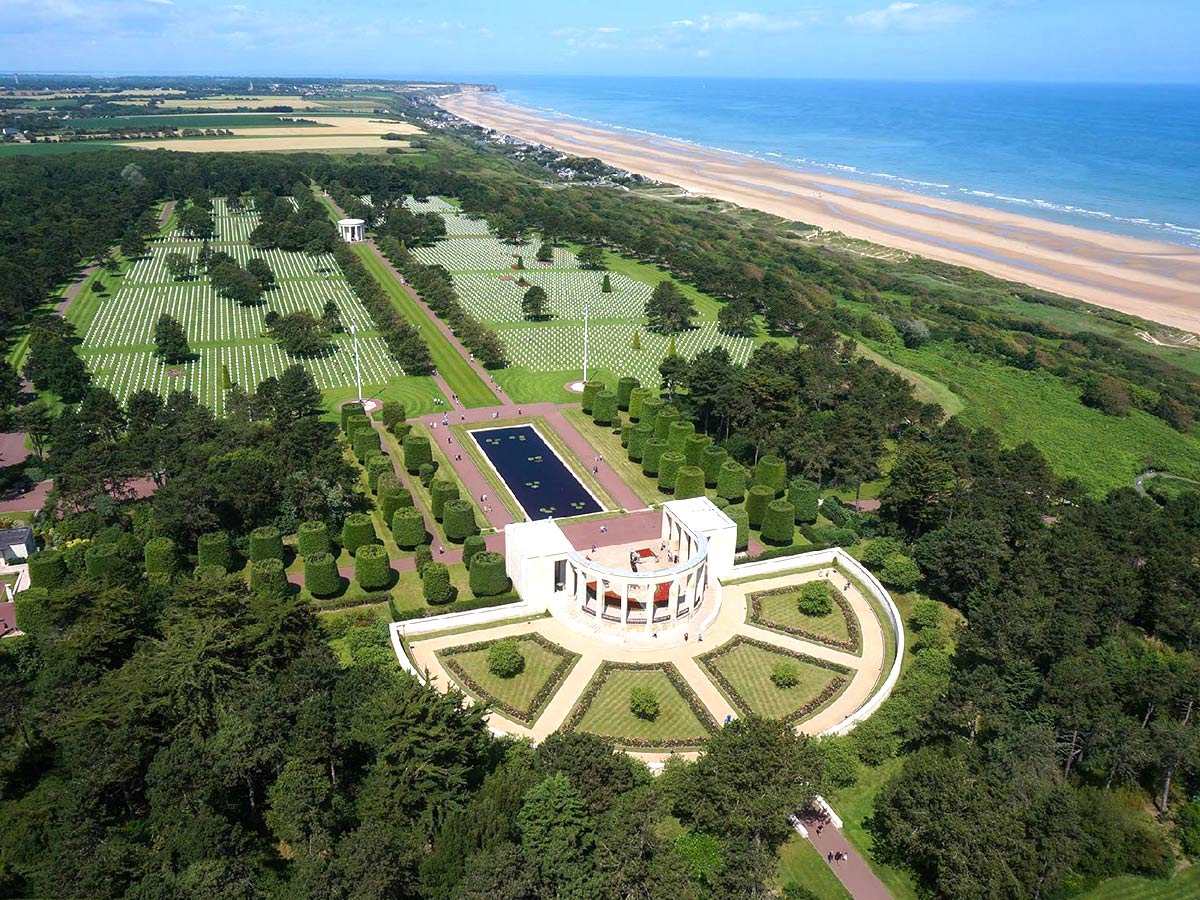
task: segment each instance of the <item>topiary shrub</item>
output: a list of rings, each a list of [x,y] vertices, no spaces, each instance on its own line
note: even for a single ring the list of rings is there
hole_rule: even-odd
[[[691,434],[685,443],[684,452],[687,460],[687,464],[693,466],[703,467],[703,454],[706,448],[710,445],[712,440],[710,436],[702,434]]]
[[[384,426],[390,430],[394,431],[396,425],[405,422],[407,415],[405,404],[399,401],[384,401],[379,414],[379,419]]]
[[[53,590],[63,586],[66,582],[68,575],[67,567],[62,554],[54,550],[45,550],[31,554],[28,560],[31,587]]]
[[[525,658],[520,652],[516,641],[512,639],[503,639],[495,642],[488,648],[488,669],[491,674],[499,678],[508,679],[522,673],[525,668]]]
[[[756,484],[750,488],[746,495],[745,504],[750,526],[754,528],[761,528],[767,506],[774,498],[774,490],[768,486]]]
[[[410,434],[404,438],[403,443],[404,467],[409,474],[419,474],[423,465],[432,465],[432,450],[428,438],[423,436]]]
[[[443,522],[445,504],[449,501],[460,499],[460,492],[456,483],[443,479],[434,479],[430,485],[431,510],[434,517],[439,522]]]
[[[391,458],[383,454],[370,458],[367,462],[366,469],[368,480],[369,489],[373,492],[377,492],[380,475],[393,473]]]
[[[685,465],[680,467],[675,477],[674,492],[675,499],[684,499],[705,496],[704,473],[700,467],[693,465]]]
[[[628,448],[630,438],[636,426],[632,423],[625,423],[621,425],[621,446],[624,448]]]
[[[429,488],[435,476],[438,466],[436,462],[422,464],[420,467],[418,477],[424,487]]]
[[[646,443],[643,451],[642,464],[643,473],[648,477],[657,477],[661,457],[667,450],[666,441],[656,438],[651,438]]]
[[[657,418],[660,412],[666,405],[664,400],[652,394],[644,398],[641,408],[640,422],[648,425],[652,428],[656,428]]]
[[[700,464],[705,473],[706,487],[714,487],[718,484],[720,469],[728,459],[728,453],[724,448],[714,445],[710,445],[701,450],[701,460]]]
[[[716,497],[711,500],[717,509],[724,510],[731,505],[729,501],[721,497]]]
[[[398,508],[394,513],[391,522],[393,537],[397,545],[404,549],[412,549],[426,542],[425,523],[421,511],[412,506]]]
[[[177,545],[169,538],[164,536],[153,538],[147,542],[144,548],[144,555],[145,569],[148,575],[158,574],[172,576],[177,573],[179,561]]]
[[[340,408],[340,424],[343,432],[348,433],[348,424],[350,417],[356,415],[365,416],[365,410],[362,404],[355,400],[343,404]]]
[[[659,460],[658,483],[659,490],[669,493],[674,491],[678,471],[685,464],[685,456],[681,453],[669,449],[661,455]]]
[[[653,396],[653,392],[649,388],[643,387],[638,387],[633,390],[630,395],[628,407],[629,419],[635,423],[641,420],[643,413],[643,405],[645,400]]]
[[[318,597],[327,597],[338,593],[342,587],[342,581],[337,568],[336,560],[327,552],[306,557],[304,561],[305,586],[312,595]]]
[[[453,597],[452,587],[448,569],[445,564],[431,561],[425,565],[422,575],[423,597],[429,605],[440,605],[450,602]]]
[[[654,721],[660,713],[660,704],[656,694],[652,689],[641,687],[633,687],[630,692],[630,711],[639,718],[648,721]]]
[[[365,413],[354,413],[346,417],[345,424],[343,429],[348,439],[352,442],[355,435],[361,430],[371,428],[371,422],[369,418]]]
[[[793,479],[788,485],[788,500],[794,505],[797,522],[808,524],[816,523],[819,513],[819,488],[816,483],[802,479]]]
[[[88,575],[92,577],[100,577],[114,572],[121,568],[124,562],[120,555],[118,545],[110,543],[104,544],[94,544],[87,549],[86,556],[86,570]]]
[[[343,524],[341,544],[351,555],[355,554],[359,548],[373,543],[376,537],[373,523],[370,515],[363,513],[351,513],[345,519]]]
[[[596,380],[590,380],[584,383],[581,399],[581,408],[584,413],[591,414],[596,396],[604,390],[604,386],[603,382]]]
[[[201,534],[197,542],[197,568],[213,566],[228,572],[232,565],[232,552],[228,534],[224,531]]]
[[[628,455],[630,460],[636,462],[642,462],[646,445],[653,435],[653,427],[641,422],[635,427],[630,436],[628,447]]]
[[[28,635],[41,636],[50,623],[49,600],[49,589],[42,587],[30,587],[14,596],[14,605],[15,625]]]
[[[330,549],[330,543],[327,528],[324,522],[318,521],[308,521],[301,524],[298,529],[298,549],[299,555],[305,558],[316,555],[328,553]]]
[[[381,488],[378,497],[378,506],[385,522],[391,522],[395,512],[401,508],[414,506],[411,492],[397,483]]]
[[[250,537],[249,553],[251,562],[256,562],[268,559],[283,559],[283,548],[282,537],[279,529],[272,526],[263,526],[252,530]]]
[[[743,551],[747,549],[749,538],[749,523],[747,511],[743,504],[732,504],[725,507],[723,511],[735,524],[737,528],[736,537],[736,551]]]
[[[773,492],[773,496],[779,496],[783,491],[786,485],[786,462],[778,456],[768,455],[760,458],[755,468],[754,484],[770,487]]]
[[[251,589],[260,593],[269,593],[279,595],[285,594],[288,589],[288,583],[285,568],[281,559],[273,558],[266,558],[252,562],[250,580]]]
[[[779,689],[788,689],[796,686],[800,683],[799,669],[795,663],[786,661],[778,661],[772,668],[770,679]]]
[[[671,423],[667,437],[668,445],[672,451],[686,455],[687,443],[689,439],[695,436],[695,425],[690,421],[681,420]]]
[[[456,543],[464,542],[467,537],[479,533],[472,505],[468,500],[455,499],[447,502],[444,509],[443,526],[448,539]]]
[[[629,411],[633,392],[640,387],[640,380],[631,376],[625,376],[619,379],[616,391],[616,395],[619,409],[623,411]]]
[[[811,581],[802,585],[800,589],[797,604],[800,613],[809,617],[819,618],[829,615],[833,612],[833,602],[828,582],[823,580]]]
[[[592,410],[593,421],[598,425],[610,425],[619,420],[617,396],[613,393],[606,390],[598,393],[594,399]]]
[[[473,557],[480,553],[486,551],[486,539],[481,535],[471,535],[463,542],[462,557],[463,564],[469,569],[472,563]]]
[[[777,499],[770,502],[767,507],[762,524],[761,533],[763,540],[768,543],[781,546],[789,545],[794,541],[795,526],[794,507],[786,500]]]
[[[423,577],[426,566],[432,562],[432,550],[430,546],[426,544],[421,544],[416,549],[414,555],[414,563],[416,571],[419,577]]]
[[[679,411],[675,406],[667,404],[662,407],[658,412],[654,422],[655,432],[655,438],[666,441],[672,426],[680,417]]]
[[[355,580],[364,590],[381,590],[390,586],[392,574],[387,551],[381,544],[370,544],[360,548],[355,558]]]
[[[745,495],[746,471],[739,463],[732,460],[726,460],[721,466],[716,483],[717,489],[717,494],[733,503],[740,503]]]
[[[351,443],[353,451],[360,461],[364,462],[371,456],[381,452],[381,446],[379,434],[372,428],[360,429],[354,433]]]
[[[493,552],[485,551],[474,555],[469,571],[469,586],[474,596],[493,596],[504,593],[509,590],[511,584],[505,570],[505,560],[503,555]]]

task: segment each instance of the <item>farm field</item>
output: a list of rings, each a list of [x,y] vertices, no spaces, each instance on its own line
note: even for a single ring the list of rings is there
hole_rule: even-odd
[[[173,232],[152,243],[149,255],[132,263],[113,294],[74,306],[68,314],[83,335],[81,354],[98,382],[124,402],[133,391],[150,390],[164,395],[187,388],[218,413],[223,412],[224,390],[233,382],[248,390],[298,361],[305,366],[323,391],[355,393],[355,368],[350,336],[335,335],[336,352],[318,359],[296,360],[263,333],[263,318],[268,310],[285,313],[304,309],[319,316],[328,299],[337,303],[344,325],[356,324],[360,330],[359,346],[364,392],[372,395],[394,383],[403,372],[373,329],[372,319],[350,289],[330,253],[315,257],[277,250],[258,252],[246,242],[258,219],[251,210],[231,215],[220,198],[214,200],[215,238],[210,246],[229,253],[244,262],[253,257],[264,258],[276,273],[277,285],[258,307],[244,307],[216,294],[205,278],[172,282],[163,262],[168,253],[181,252],[194,258],[202,242]],[[166,366],[154,356],[153,331],[161,314],[170,314],[183,325],[197,359],[185,364]],[[415,409],[432,408],[436,390],[429,379],[419,379],[429,383],[413,397],[413,391],[406,390],[406,399],[416,399]]]
[[[145,149],[168,149],[196,152],[309,150],[318,151],[330,149],[370,149],[408,146],[406,141],[384,140],[384,134],[420,135],[420,129],[405,122],[384,120],[366,116],[306,116],[309,124],[278,122],[273,126],[255,126],[242,129],[237,124],[220,126],[234,130],[234,136],[179,138],[122,142],[127,146]],[[219,116],[224,122],[237,117],[232,115]],[[262,119],[262,115],[250,114],[254,120]]]
[[[611,257],[611,292],[601,291],[605,271],[583,270],[573,250],[556,246],[552,262],[540,263],[535,258],[541,240],[534,238],[520,244],[505,243],[493,236],[484,221],[465,216],[443,198],[404,201],[412,212],[437,212],[446,221],[448,236],[432,246],[414,249],[413,254],[423,264],[443,266],[452,275],[459,298],[469,312],[497,328],[508,349],[511,366],[495,375],[514,402],[569,399],[562,390],[563,383],[579,378],[582,357],[584,304],[589,308],[589,376],[614,381],[622,375],[633,375],[646,384],[658,384],[658,365],[667,354],[671,337],[647,331],[643,311],[655,284],[670,277],[651,268]],[[748,360],[756,340],[721,334],[715,325],[719,302],[686,285],[679,286],[697,305],[696,327],[675,336],[676,353],[688,358],[715,346],[724,346],[737,364]],[[527,322],[521,312],[521,297],[531,285],[541,286],[548,295],[548,320]],[[525,268],[516,270],[518,255]]]

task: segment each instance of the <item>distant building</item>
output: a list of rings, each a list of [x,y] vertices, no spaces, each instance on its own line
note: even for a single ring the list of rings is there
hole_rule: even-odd
[[[344,241],[348,243],[362,242],[365,238],[365,224],[364,220],[356,218],[344,218],[337,222],[339,234]]]
[[[24,560],[36,550],[33,529],[27,526],[0,530],[0,558],[5,563],[11,563]]]

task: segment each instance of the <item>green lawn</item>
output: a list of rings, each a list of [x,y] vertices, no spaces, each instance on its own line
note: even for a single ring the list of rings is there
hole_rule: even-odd
[[[847,641],[849,636],[846,620],[839,606],[835,603],[832,613],[819,617],[809,616],[799,612],[798,601],[800,592],[799,588],[789,593],[760,597],[761,619],[754,623],[764,627],[781,626],[796,628],[837,641]]]
[[[809,841],[795,834],[780,849],[776,883],[781,888],[791,883],[806,887],[822,900],[851,900],[851,896],[831,869]]]
[[[601,683],[593,699],[587,703],[574,727],[578,730],[611,738],[619,745],[647,749],[671,745],[686,746],[700,745],[709,735],[708,730],[670,679],[662,667],[638,670],[602,666],[596,677]],[[647,688],[655,692],[660,704],[660,713],[654,721],[648,721],[635,716],[630,709],[630,692],[635,687]],[[574,722],[579,707],[568,720]]]
[[[1131,876],[1124,876],[1107,881],[1085,894],[1079,896],[1076,900],[1194,900],[1200,896],[1200,866],[1192,866],[1178,873],[1168,881]]]
[[[402,287],[377,255],[373,247],[367,244],[358,244],[352,248],[367,269],[382,287],[397,308],[408,320],[421,327],[422,336],[429,347],[434,366],[467,408],[492,405],[497,402],[492,392],[466,360],[446,338],[426,313]]]
[[[894,758],[877,767],[863,767],[855,785],[833,792],[828,798],[832,807],[844,821],[843,834],[868,863],[892,894],[894,900],[918,900],[915,882],[909,873],[898,868],[877,863],[871,853],[873,839],[866,830],[865,823],[873,814],[875,798],[884,783],[899,771],[903,764],[902,758]]]
[[[449,648],[436,654],[444,665],[460,667],[474,684],[468,684],[459,677],[460,673],[450,669],[464,690],[482,702],[497,707],[497,711],[529,726],[536,720],[570,671],[566,668],[555,677],[555,669],[565,662],[578,660],[578,656],[560,647],[526,637],[517,640],[518,648],[525,660],[525,670],[512,678],[500,678],[488,671],[488,647],[463,651],[458,648]],[[547,691],[547,684],[554,685]]]
[[[545,372],[535,371],[523,366],[510,366],[495,372],[495,378],[507,396],[515,403],[551,402],[562,403],[578,400],[579,395],[566,390],[565,385],[581,379],[581,369],[573,369]],[[615,384],[618,376],[606,370],[601,370],[599,374]]]
[[[830,669],[799,660],[787,653],[773,651],[744,642],[728,650],[721,648],[700,658],[699,663],[709,674],[722,676],[737,693],[738,698],[730,696],[731,702],[738,707],[749,706],[740,710],[744,714],[754,714],[769,718],[787,719],[820,694],[835,678],[844,677]],[[773,667],[782,661],[795,665],[800,681],[795,687],[779,688],[770,678]],[[805,714],[804,718],[810,716],[834,699],[835,693],[818,707]],[[713,677],[714,682],[723,693],[729,694],[719,677]]]

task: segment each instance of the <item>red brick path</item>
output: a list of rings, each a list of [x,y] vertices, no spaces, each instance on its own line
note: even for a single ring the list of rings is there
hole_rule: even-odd
[[[825,824],[819,835],[817,831],[818,819],[814,816],[803,817],[803,822],[808,830],[810,842],[827,863],[855,900],[891,900],[892,895],[870,868],[866,862],[850,844],[841,832],[831,824]],[[840,861],[831,861],[829,855],[839,852],[845,853],[848,857]]]

